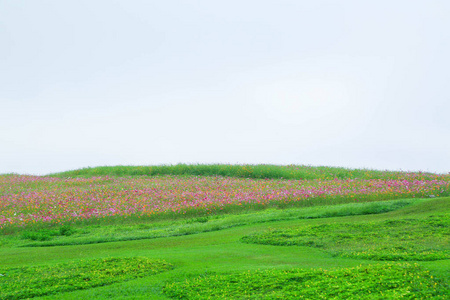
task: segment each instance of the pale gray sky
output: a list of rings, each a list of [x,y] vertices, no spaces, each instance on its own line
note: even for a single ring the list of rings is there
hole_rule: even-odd
[[[0,1],[0,173],[43,174],[89,166],[194,163],[258,163],[322,165],[399,170],[417,170],[450,173],[450,0],[395,1],[302,1],[298,0],[246,1],[130,1],[34,1]]]

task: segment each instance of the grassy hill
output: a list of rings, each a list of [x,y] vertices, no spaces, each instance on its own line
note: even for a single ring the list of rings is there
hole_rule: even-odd
[[[449,298],[450,258],[450,204],[448,175],[290,166],[177,165],[152,167],[108,167],[84,169],[40,177],[34,176],[0,175],[0,299],[319,299],[445,299]]]

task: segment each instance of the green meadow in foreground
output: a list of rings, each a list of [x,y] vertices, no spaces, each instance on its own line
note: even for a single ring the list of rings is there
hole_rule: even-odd
[[[244,209],[198,215],[168,215],[160,218],[146,218],[106,217],[99,219],[92,218],[82,222],[29,223],[2,231],[0,237],[0,299],[268,299],[448,299],[450,279],[450,196],[446,198],[449,176],[420,173],[388,172],[321,167],[279,166],[178,165],[174,166],[158,166],[169,172],[204,170],[201,175],[228,169],[241,172],[218,175],[247,177],[251,173],[257,178],[268,178],[264,172],[286,172],[281,177],[288,178],[286,173],[309,175],[319,184],[339,177],[350,182],[375,178],[388,197],[397,184],[403,184],[406,189],[426,183],[432,189],[434,183],[439,184],[439,193],[419,197],[407,192],[390,199],[384,196],[369,202],[358,202],[350,196],[341,195],[343,201],[320,201],[321,186],[317,187],[318,198],[311,197],[308,207],[267,208],[258,210]],[[63,176],[118,176],[143,175],[128,173],[150,172],[148,167],[113,167],[87,169],[54,175],[63,178],[23,178],[13,175],[17,186],[8,186],[8,178],[0,189],[0,200],[9,203],[8,210],[22,209],[24,217],[41,202],[57,196],[58,187],[63,186],[63,195],[74,198],[65,203],[63,196],[55,199],[69,208],[70,201],[79,201],[78,195],[84,195],[84,205],[89,204],[90,198],[104,196],[114,200],[113,194],[103,193],[114,181],[107,177],[77,180],[67,179]],[[128,200],[131,193],[139,196],[145,188],[137,185],[147,182],[138,178],[129,181],[133,189],[117,189],[123,203],[139,203],[139,197],[133,202]],[[198,191],[211,181],[196,178],[197,186],[186,186],[192,195],[199,195]],[[159,202],[170,201],[171,194],[184,198],[183,185],[177,193],[160,193]],[[262,179],[246,196],[266,187],[270,180]],[[169,177],[158,183],[187,183],[177,177]],[[215,189],[221,189],[222,177],[214,177]],[[231,185],[238,196],[240,185]],[[290,181],[277,180],[289,187]],[[21,201],[28,201],[25,211]],[[215,190],[211,187],[202,197]],[[286,192],[280,188],[274,194]],[[182,172],[188,178],[193,174]],[[301,186],[303,181],[292,183]],[[383,187],[385,183],[393,186]]]
[[[387,212],[373,213],[374,203],[364,203],[356,208],[349,205],[274,211],[222,216],[216,220],[234,220],[245,217],[249,223],[237,223],[232,227],[180,236],[173,236],[95,244],[32,248],[11,242],[2,246],[0,252],[0,299],[23,299],[40,295],[39,299],[200,299],[302,299],[351,299],[355,297],[366,299],[428,299],[445,299],[448,295],[449,259],[398,263],[388,262],[382,263],[355,257],[336,256],[320,249],[308,246],[274,246],[242,243],[241,239],[252,233],[256,235],[265,233],[269,227],[281,231],[287,229],[323,227],[352,224],[364,227],[375,223],[382,228],[389,224],[409,224],[413,220],[434,220],[435,228],[443,227],[441,249],[449,251],[448,226],[444,218],[441,225],[436,217],[449,214],[450,198],[438,198],[410,201],[390,201],[386,207],[397,207]],[[185,224],[206,225],[215,220],[189,219]],[[174,220],[174,225],[167,221],[147,226],[180,226],[181,220]],[[4,235],[1,239],[12,239],[17,242],[24,240],[18,232],[18,237]],[[410,237],[423,237],[423,230],[410,231]],[[355,238],[364,240],[369,233],[358,232]],[[117,265],[112,269],[104,263],[113,262]],[[360,214],[366,204],[368,214]],[[146,264],[151,264],[150,271],[146,272]],[[395,202],[409,204],[393,206]],[[349,213],[353,207],[357,213],[353,214]],[[74,232],[84,228],[73,228]],[[282,218],[274,218],[281,213]],[[26,290],[19,286],[29,286]]]

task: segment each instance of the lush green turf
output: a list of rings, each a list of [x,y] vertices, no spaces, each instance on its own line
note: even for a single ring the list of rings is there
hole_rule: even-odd
[[[351,169],[339,167],[327,167],[321,166],[317,167],[302,165],[290,165],[286,166],[278,165],[243,165],[213,164],[209,165],[203,164],[190,165],[186,164],[179,164],[175,165],[137,166],[110,166],[87,168],[51,174],[51,176],[60,177],[82,177],[103,176],[107,175],[112,176],[132,176],[145,175],[149,176],[162,175],[224,176],[262,179],[266,178],[271,179],[334,179],[401,179],[414,177],[420,179],[434,179],[438,175],[430,173],[415,173],[361,169]],[[450,175],[445,177],[450,180]]]
[[[100,286],[104,286],[119,282],[152,275],[171,269],[171,265],[163,261],[151,260],[147,258],[135,258],[114,258],[83,260],[49,266],[32,266],[16,268],[0,268],[1,279],[0,282],[0,299],[22,299],[51,294],[56,294],[76,290],[86,289]]]
[[[384,293],[399,294],[408,291],[410,298],[417,299],[432,295],[436,300],[439,294],[445,296],[450,274],[450,260],[418,262],[418,267],[412,262],[407,265],[380,265],[376,262],[356,257],[337,257],[321,249],[303,246],[277,246],[241,243],[242,237],[254,233],[263,232],[269,228],[276,230],[333,224],[384,224],[388,221],[404,219],[426,219],[433,215],[441,215],[449,212],[450,197],[415,201],[410,205],[398,206],[396,210],[375,214],[345,213],[341,211],[362,211],[361,207],[340,207],[341,213],[337,213],[339,207],[319,207],[282,211],[268,211],[266,215],[261,213],[213,218],[185,221],[185,225],[207,225],[211,222],[236,218],[236,226],[220,230],[188,235],[163,237],[152,239],[124,241],[110,243],[49,247],[19,247],[15,242],[7,243],[0,247],[0,267],[5,268],[42,268],[54,271],[63,264],[108,257],[123,258],[144,257],[150,259],[162,259],[173,265],[173,269],[162,273],[108,285],[38,297],[42,299],[167,299],[170,295],[169,288],[181,284],[200,281],[206,291],[213,288],[214,282],[210,276],[217,276],[223,283],[220,287],[225,292],[232,292],[232,289],[226,290],[225,283],[236,284],[235,280],[243,279],[240,274],[250,274],[249,282],[243,281],[241,287],[245,291],[232,297],[245,300],[244,295],[254,294],[254,299],[259,299],[265,289],[267,295],[276,290],[280,299],[286,299],[293,293],[309,293],[309,289],[289,288],[289,284],[308,284],[306,278],[330,299],[336,289],[335,299],[348,299],[348,294],[357,288],[362,299],[370,293]],[[53,240],[74,238],[83,227],[79,227],[71,234],[65,230],[54,229],[58,235],[53,236]],[[412,282],[405,282],[398,277],[401,273],[400,269],[416,276]],[[181,226],[181,219],[172,224],[169,220],[158,225],[162,227]],[[272,286],[265,285],[267,276],[258,274],[271,274]],[[128,225],[134,228],[156,225],[156,223]],[[383,275],[387,279],[380,282],[376,275]],[[258,290],[250,290],[251,285],[262,287]],[[327,273],[334,277],[327,278],[318,275]],[[390,285],[399,285],[391,290],[384,289]],[[17,242],[22,233],[12,238]],[[206,293],[201,299],[208,299],[210,294]],[[190,286],[185,288],[187,292],[191,292]],[[298,278],[290,282],[288,278]],[[437,286],[432,290],[430,284]],[[0,276],[0,285],[4,278]],[[263,222],[256,222],[260,217]],[[243,220],[250,220],[241,224]],[[13,237],[1,237],[8,239]]]
[[[412,261],[420,261],[450,259],[450,214],[446,214],[429,216],[425,218],[411,218],[380,221],[361,224],[357,223],[334,223],[303,227],[285,230],[270,230],[266,232],[243,237],[243,242],[262,244],[295,246],[306,246],[324,249],[336,255],[347,257],[393,261],[401,260]]]

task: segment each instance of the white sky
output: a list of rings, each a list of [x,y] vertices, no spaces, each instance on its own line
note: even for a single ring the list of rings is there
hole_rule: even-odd
[[[399,170],[418,170],[445,173],[450,171],[450,1],[359,1],[276,0],[268,1],[168,1],[79,1],[0,1],[0,173],[44,174],[89,166],[194,163],[261,163],[322,165]]]

